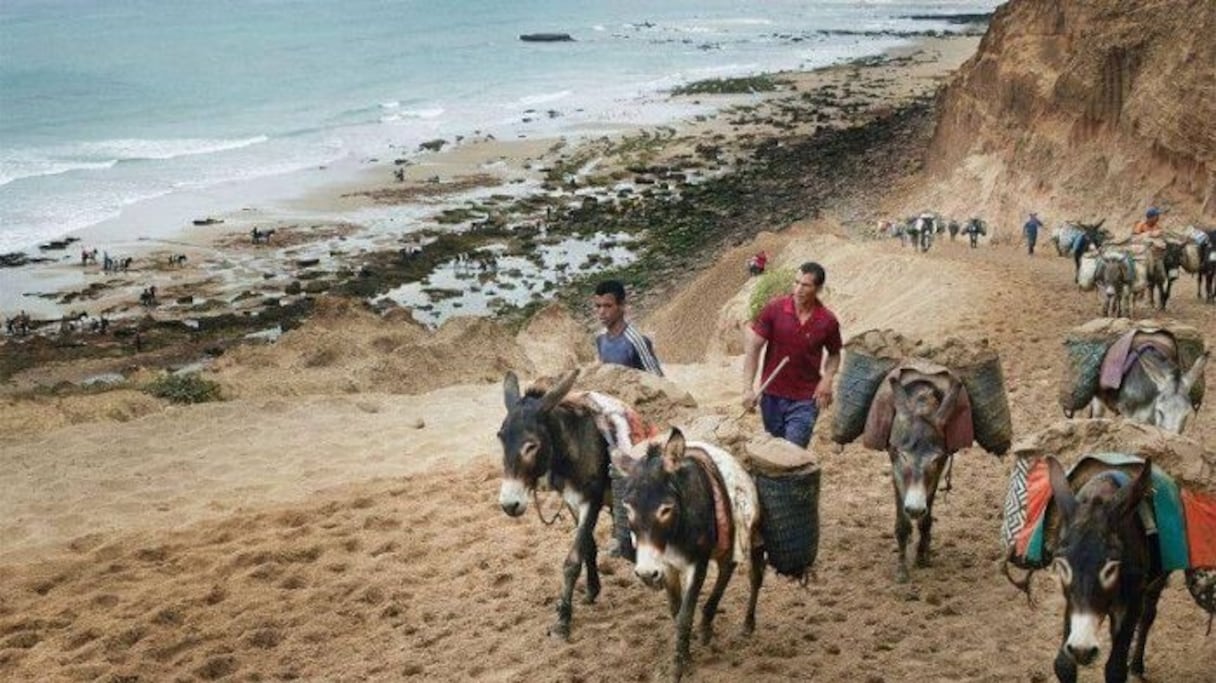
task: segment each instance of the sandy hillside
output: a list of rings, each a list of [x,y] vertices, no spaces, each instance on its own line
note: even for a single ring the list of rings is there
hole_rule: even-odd
[[[622,561],[600,557],[606,585],[597,606],[576,605],[573,640],[567,645],[545,637],[569,536],[568,522],[547,529],[532,515],[509,520],[498,509],[497,425],[504,411],[496,378],[408,395],[362,386],[353,394],[336,379],[344,367],[357,384],[367,381],[358,371],[379,348],[360,335],[349,368],[334,360],[329,384],[308,378],[304,340],[218,373],[242,398],[131,419],[61,427],[4,444],[0,472],[0,678],[8,680],[662,680],[669,666],[672,637],[663,597],[638,585]],[[836,454],[821,439],[812,444],[824,466],[818,577],[805,589],[770,575],[760,598],[758,631],[749,640],[739,637],[744,582],[729,588],[712,645],[694,647],[693,680],[1049,681],[1062,605],[1049,576],[1036,578],[1037,607],[1030,608],[998,573],[1000,505],[1010,464],[975,450],[958,456],[953,491],[938,502],[934,567],[914,571],[910,584],[894,584],[891,498],[885,457],[851,446]],[[796,230],[766,243],[780,262],[816,257],[828,265],[832,301],[850,333],[886,321],[919,334],[986,337],[1001,350],[1018,434],[1058,421],[1054,399],[1062,332],[1096,313],[1097,300],[1072,289],[1070,263],[1054,257],[1027,258],[1016,250],[945,244],[920,257],[889,243],[856,243]],[[1202,636],[1206,620],[1177,579],[1164,598],[1147,659],[1153,681],[1210,682],[1216,642]],[[685,416],[733,411],[739,358],[719,355],[669,366],[670,376],[698,402]],[[677,323],[675,312],[659,311],[642,325],[674,349],[678,335],[715,337],[740,290],[709,283],[715,277],[738,277],[734,263],[706,272],[705,317]],[[1216,339],[1216,321],[1183,281],[1176,295],[1175,314]],[[494,355],[476,371],[492,374],[499,357],[515,363],[528,340],[496,338]],[[1216,434],[1210,401],[1192,435],[1207,443]],[[348,310],[324,324],[358,330],[360,313]],[[276,382],[304,389],[275,399]],[[312,339],[320,349],[335,343],[319,331]],[[607,541],[606,514],[597,535]],[[570,329],[550,319],[548,330]]]

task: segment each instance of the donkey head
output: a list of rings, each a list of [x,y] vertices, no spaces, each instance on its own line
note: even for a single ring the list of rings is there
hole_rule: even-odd
[[[1146,460],[1140,473],[1132,482],[1121,487],[1111,478],[1102,475],[1094,476],[1075,496],[1061,465],[1055,458],[1048,458],[1049,477],[1056,508],[1062,518],[1053,564],[1067,604],[1069,619],[1068,636],[1062,650],[1079,665],[1093,664],[1099,654],[1099,632],[1104,619],[1121,619],[1123,597],[1120,587],[1121,578],[1143,573],[1142,560],[1136,556],[1136,548],[1128,547],[1126,531],[1132,523],[1138,505],[1151,488],[1151,458]]]
[[[916,382],[908,389],[894,376],[890,380],[896,412],[896,419],[892,431],[888,448],[894,478],[904,512],[912,518],[919,518],[927,512],[931,493],[935,491],[946,461],[945,427],[956,407],[961,384],[953,381],[945,396],[939,399],[937,390],[925,382]]]
[[[507,412],[497,435],[503,447],[503,476],[500,491],[500,505],[509,516],[520,516],[526,511],[528,495],[534,491],[540,478],[548,473],[552,456],[553,442],[547,424],[548,415],[570,391],[578,374],[577,368],[561,380],[557,385],[546,391],[536,388],[529,389],[526,394],[521,395],[518,379],[514,373],[508,372],[504,380],[504,400]]]
[[[645,456],[636,460],[626,457],[613,461],[628,475],[628,484],[623,501],[637,554],[634,572],[647,586],[658,589],[663,586],[666,566],[672,558],[679,558],[679,552],[672,546],[685,523],[685,511],[681,482],[689,472],[685,467],[696,467],[695,463],[685,460],[686,442],[681,430],[673,428],[666,442],[651,441],[647,446]],[[683,558],[680,563],[690,563],[691,559]]]
[[[1165,430],[1178,434],[1183,432],[1195,408],[1190,399],[1190,392],[1195,383],[1202,381],[1208,356],[1205,351],[1184,374],[1178,367],[1151,354],[1145,354],[1140,357],[1140,365],[1156,388],[1156,393],[1152,406],[1151,423]]]

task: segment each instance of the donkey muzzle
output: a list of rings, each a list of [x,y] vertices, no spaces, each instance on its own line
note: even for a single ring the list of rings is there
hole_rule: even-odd
[[[501,485],[499,502],[504,512],[509,516],[517,517],[523,514],[527,508],[527,488],[521,481],[514,479],[504,479]]]

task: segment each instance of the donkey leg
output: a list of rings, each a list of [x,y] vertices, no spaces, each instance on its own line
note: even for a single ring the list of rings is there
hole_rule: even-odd
[[[1065,651],[1065,645],[1070,637],[1071,615],[1071,609],[1066,605],[1064,615],[1063,637],[1054,662],[1054,671],[1059,683],[1076,683],[1077,677],[1077,664]]]
[[[909,581],[909,576],[906,558],[906,550],[912,531],[912,524],[909,518],[901,511],[897,511],[895,532],[898,546],[898,556],[896,572],[896,581],[902,583]]]
[[[1152,627],[1157,615],[1158,602],[1166,584],[1166,576],[1162,577],[1148,586],[1144,598],[1144,610],[1137,629],[1135,643],[1130,662],[1130,672],[1142,678],[1145,670],[1144,659],[1148,634]]]
[[[916,556],[916,565],[919,567],[928,567],[931,563],[931,530],[933,521],[932,517],[933,495],[931,491],[924,516],[919,519],[917,523],[919,534]]]
[[[711,639],[713,630],[712,625],[717,612],[719,603],[730,580],[736,568],[736,563],[728,559],[719,564],[717,578],[709,596],[702,608],[702,617],[700,634],[702,645],[708,645]]]
[[[584,564],[586,571],[586,589],[585,602],[593,605],[601,590],[601,582],[598,571],[597,560],[597,547],[594,537],[594,532],[598,521],[601,505],[592,505],[588,512],[588,517],[585,523],[586,532],[583,537],[585,545],[582,550]]]
[[[678,681],[683,677],[685,670],[691,659],[690,650],[690,639],[692,623],[696,602],[705,579],[707,564],[707,560],[698,563],[695,567],[685,571],[681,577],[682,591],[680,607],[676,619],[676,650],[674,664],[674,680]]]
[[[1106,683],[1125,683],[1127,679],[1129,666],[1128,659],[1129,653],[1136,627],[1140,620],[1141,610],[1138,605],[1129,605],[1121,618],[1113,614],[1110,622],[1111,640],[1111,652],[1104,669]]]
[[[750,635],[755,629],[755,614],[758,595],[765,573],[765,554],[763,548],[756,548],[752,550],[749,570],[750,590],[748,605],[743,628],[742,635]]]
[[[583,551],[593,540],[589,538],[590,532],[589,516],[590,504],[583,503],[578,506],[578,524],[574,541],[563,565],[563,589],[557,605],[558,620],[549,630],[549,636],[568,640],[570,635],[570,627],[572,616],[572,602],[574,587],[583,567]],[[575,505],[569,505],[573,510]]]

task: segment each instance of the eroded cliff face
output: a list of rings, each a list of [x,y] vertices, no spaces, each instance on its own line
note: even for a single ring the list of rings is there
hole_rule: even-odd
[[[1103,216],[1124,232],[1149,204],[1170,207],[1167,225],[1174,228],[1193,222],[1216,224],[1216,0],[1012,0],[998,10],[978,50],[939,95],[939,118],[926,161],[930,181],[915,201],[953,215],[981,213],[994,219],[1008,236],[1029,210],[1038,210],[1050,220]]]

